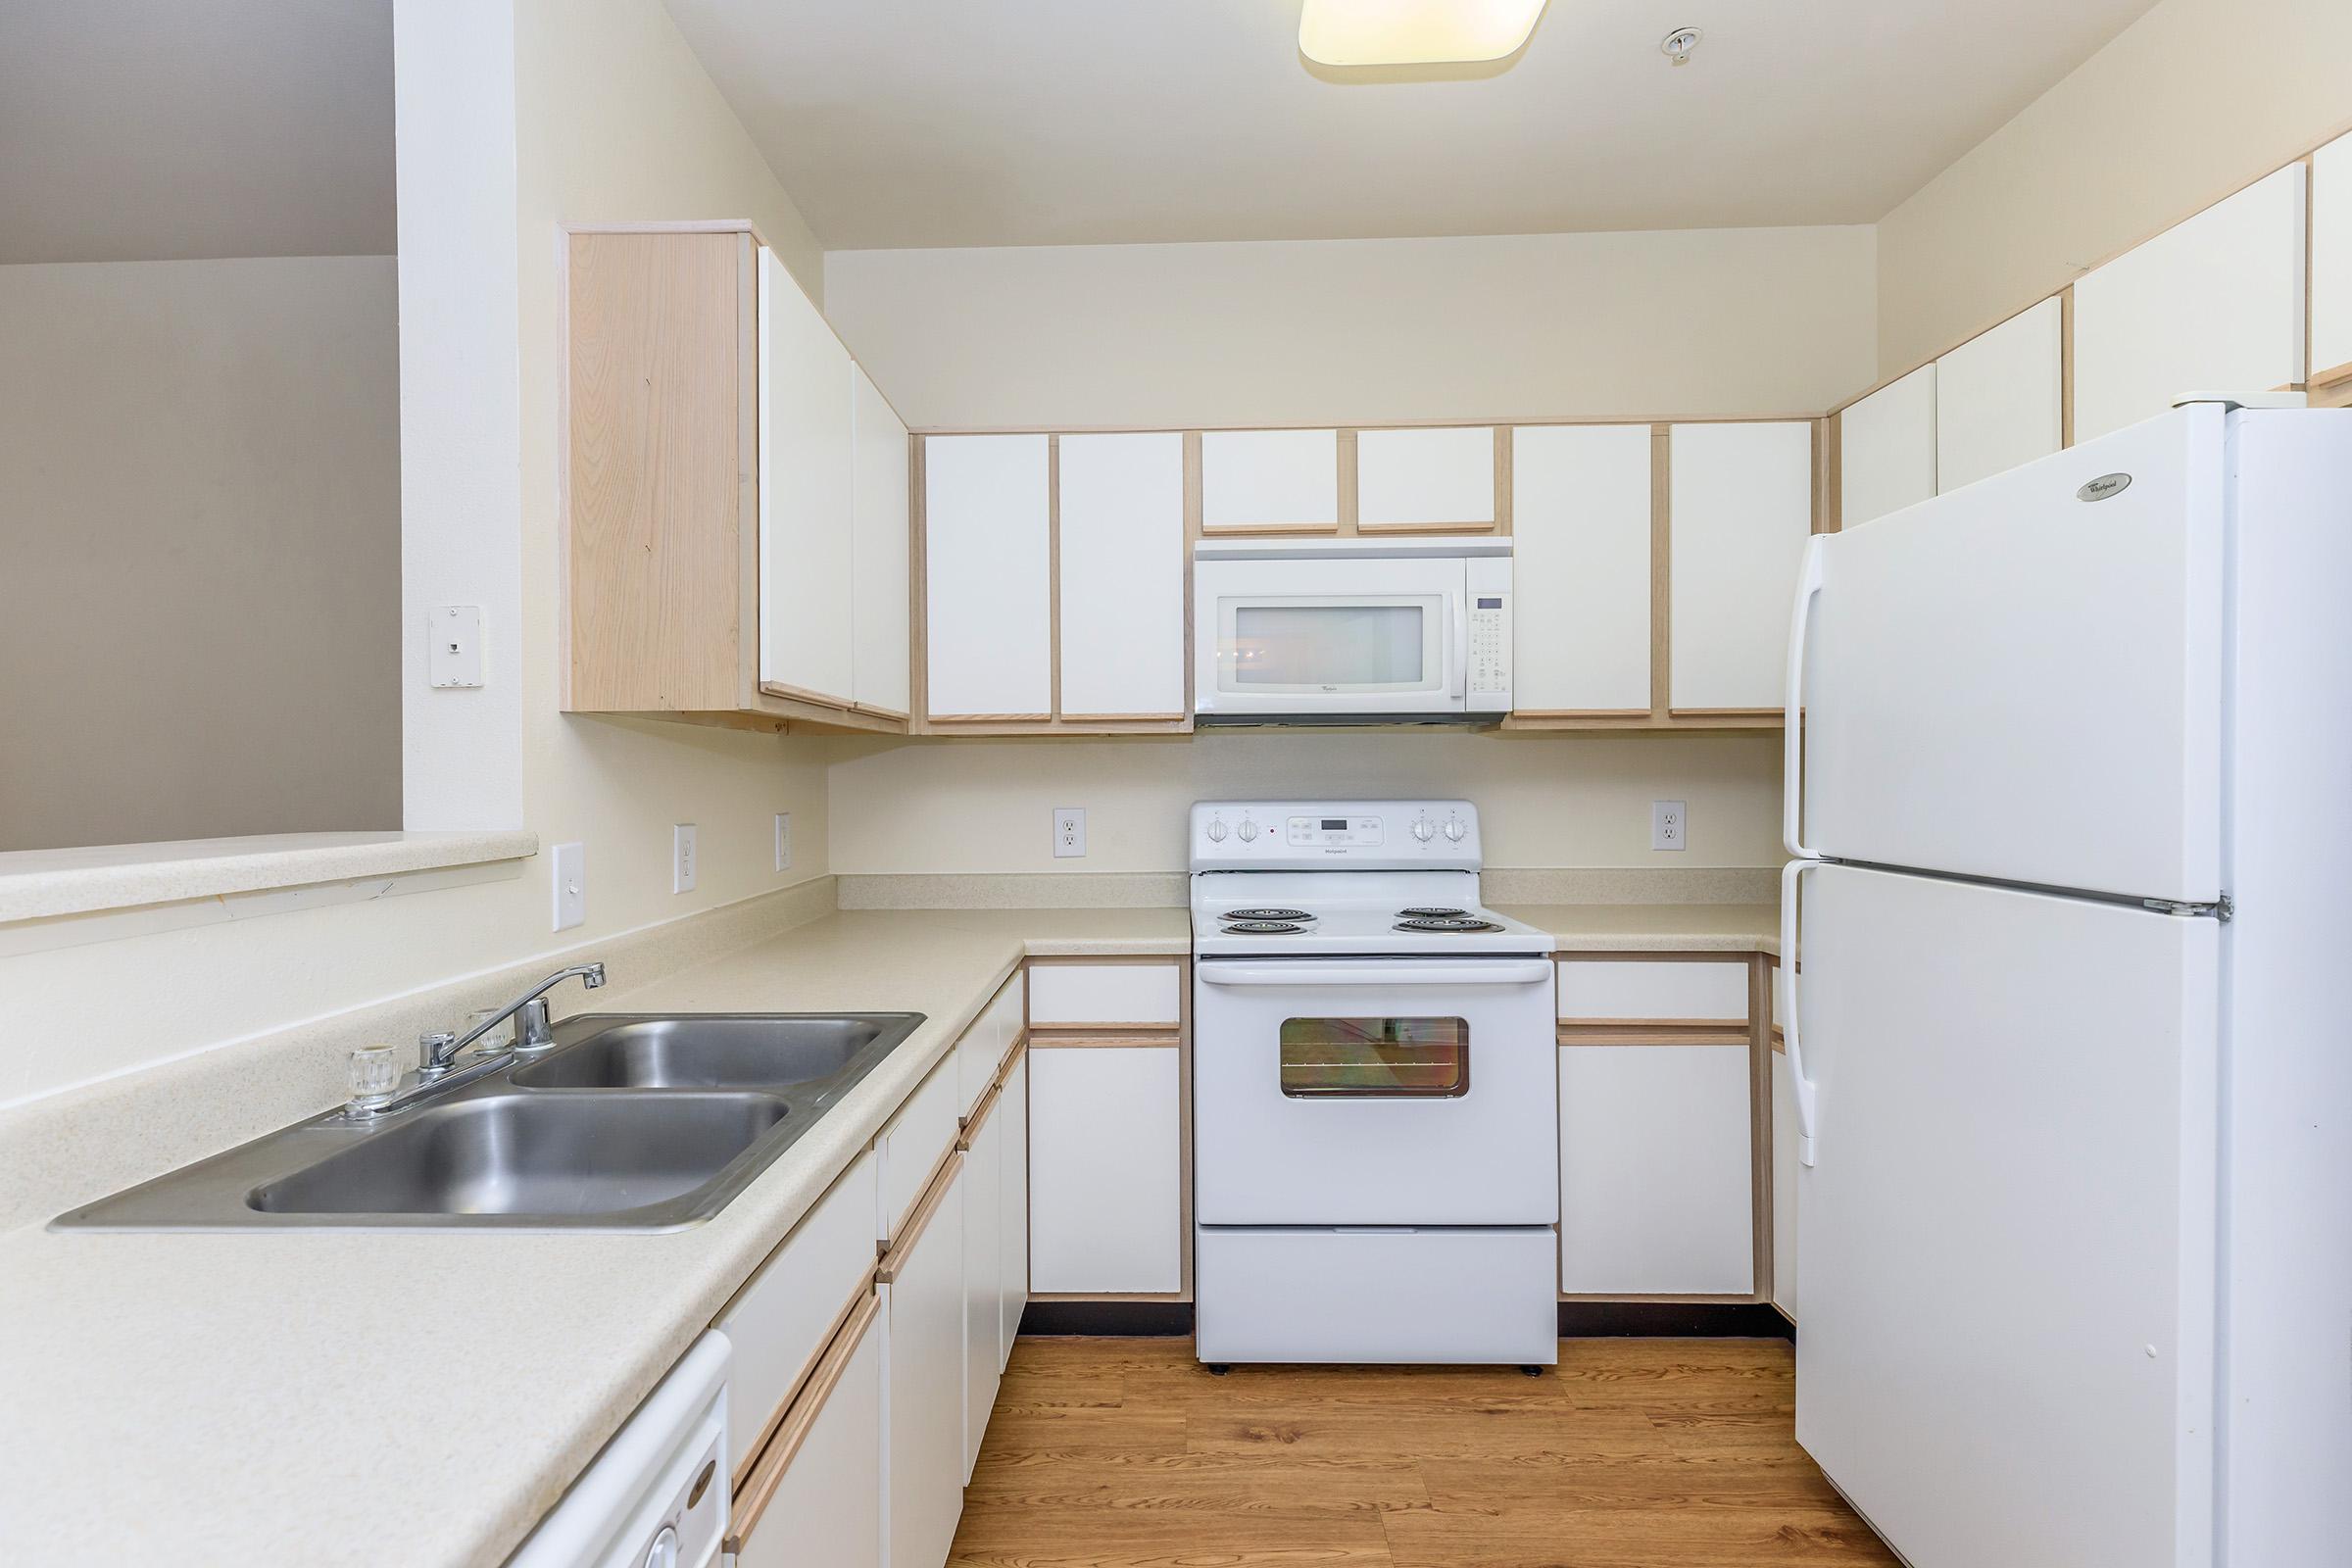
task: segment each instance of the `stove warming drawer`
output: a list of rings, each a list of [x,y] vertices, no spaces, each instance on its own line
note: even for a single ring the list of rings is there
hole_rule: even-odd
[[[1549,1227],[1469,1228],[1357,1227],[1202,1227],[1196,1234],[1197,1354],[1202,1362],[1552,1364],[1556,1363],[1556,1232]]]

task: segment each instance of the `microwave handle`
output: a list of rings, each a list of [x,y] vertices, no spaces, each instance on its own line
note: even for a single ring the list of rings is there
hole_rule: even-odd
[[[1451,634],[1442,653],[1447,666],[1447,698],[1456,703],[1466,702],[1469,638],[1468,613],[1470,591],[1465,572],[1464,579],[1449,597],[1452,610]]]

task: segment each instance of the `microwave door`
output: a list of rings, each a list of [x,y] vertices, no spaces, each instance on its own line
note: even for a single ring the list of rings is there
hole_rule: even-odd
[[[1197,707],[1206,714],[1394,714],[1459,710],[1464,698],[1464,668],[1458,650],[1465,619],[1458,580],[1459,563],[1325,561],[1304,571],[1300,563],[1203,564],[1196,590],[1200,622],[1197,632]]]

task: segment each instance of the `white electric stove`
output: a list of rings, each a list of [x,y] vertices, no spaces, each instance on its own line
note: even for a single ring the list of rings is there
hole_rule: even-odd
[[[1203,1361],[1488,1362],[1544,1365],[1556,1360],[1557,1091],[1553,970],[1545,935],[1485,907],[1479,897],[1480,843],[1476,808],[1464,801],[1201,802],[1191,815],[1197,1347]]]

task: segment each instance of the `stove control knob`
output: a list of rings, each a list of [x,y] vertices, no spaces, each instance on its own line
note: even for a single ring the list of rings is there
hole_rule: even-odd
[[[1254,841],[1258,835],[1259,830],[1257,826],[1252,820],[1246,818],[1240,823],[1237,831],[1241,839],[1245,842]]]
[[[1414,820],[1409,829],[1416,841],[1427,845],[1435,835],[1435,826],[1425,815]]]
[[[1207,838],[1213,843],[1221,843],[1228,835],[1228,829],[1220,819],[1212,819],[1205,827],[1204,831]]]
[[[1459,843],[1466,835],[1466,825],[1457,817],[1449,817],[1445,825],[1445,834],[1450,842]]]

